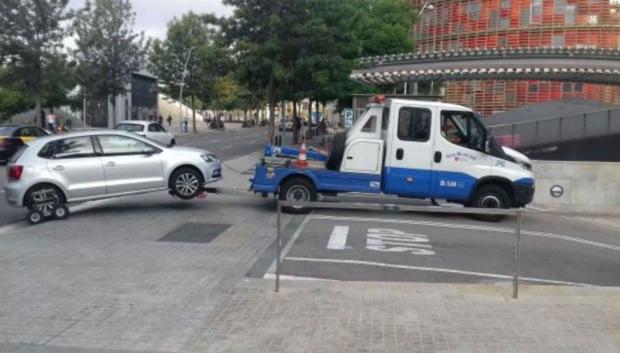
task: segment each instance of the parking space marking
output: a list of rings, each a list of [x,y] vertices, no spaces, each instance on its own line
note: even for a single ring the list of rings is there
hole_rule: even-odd
[[[349,226],[335,226],[332,231],[327,245],[327,249],[332,250],[343,250],[345,249],[349,231]]]
[[[442,268],[427,267],[403,265],[367,261],[336,259],[308,258],[294,257],[286,257],[285,261],[307,262],[320,263],[343,264],[350,264],[357,265],[399,269],[432,272],[453,274],[480,277],[508,280],[512,280],[514,276],[470,271],[466,271]],[[518,278],[522,281],[534,282],[547,284],[566,285],[588,287],[596,287],[589,284],[574,282],[551,280],[521,276]]]
[[[501,233],[514,235],[515,230],[511,228],[495,227],[448,223],[428,221],[420,221],[396,219],[377,218],[357,217],[325,216],[327,215],[313,215],[311,219],[323,220],[346,221],[369,222],[396,224],[421,225],[424,226],[439,227],[459,229],[480,230],[484,231]],[[563,240],[576,243],[610,250],[620,252],[620,246],[579,238],[574,236],[525,230],[521,230],[521,234],[524,235]]]

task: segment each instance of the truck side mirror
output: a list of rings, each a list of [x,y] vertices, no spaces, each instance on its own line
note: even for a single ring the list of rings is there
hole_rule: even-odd
[[[485,141],[484,148],[484,150],[486,154],[490,154],[491,153],[490,142],[491,137],[487,137]]]

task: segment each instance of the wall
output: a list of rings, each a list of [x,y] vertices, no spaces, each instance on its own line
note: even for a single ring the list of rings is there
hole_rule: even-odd
[[[559,209],[593,211],[620,211],[620,163],[596,162],[538,161],[534,161],[533,170],[536,177],[536,191],[533,205]],[[563,188],[563,195],[558,198],[551,196],[551,188],[557,184]]]

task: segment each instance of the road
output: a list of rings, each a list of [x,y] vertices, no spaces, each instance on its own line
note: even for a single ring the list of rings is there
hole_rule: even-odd
[[[287,243],[288,252],[281,273],[288,276],[359,281],[404,281],[473,283],[510,281],[514,269],[513,264],[515,244],[514,231],[515,219],[507,219],[497,224],[477,221],[461,215],[349,211],[323,210],[307,216]],[[620,284],[620,228],[603,227],[583,223],[559,216],[543,215],[528,215],[523,218],[521,250],[521,275],[524,281],[539,284],[567,284],[615,286]]]
[[[265,144],[266,139],[267,129],[265,128],[255,127],[257,128],[238,129],[230,129],[226,131],[214,131],[210,130],[204,133],[193,135],[195,134],[177,135],[177,142],[179,146],[189,146],[203,148],[215,153],[221,159],[226,161],[251,153],[261,150]],[[0,227],[1,227],[25,220],[25,210],[9,207],[3,199],[3,192],[0,187],[0,196],[2,196],[0,202]],[[6,167],[0,166],[0,185],[4,185],[6,178]]]

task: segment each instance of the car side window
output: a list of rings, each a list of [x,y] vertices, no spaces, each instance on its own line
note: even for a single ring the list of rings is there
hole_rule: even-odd
[[[91,138],[88,135],[83,137],[77,137],[69,138],[61,140],[55,142],[55,149],[53,158],[55,159],[78,158],[91,157],[95,155],[95,153]]]
[[[166,131],[164,127],[159,124],[153,124],[156,126],[157,132],[166,133]]]
[[[43,137],[47,135],[42,129],[38,128],[33,128],[34,131],[36,136],[39,137]]]
[[[141,141],[126,136],[110,135],[102,135],[97,137],[103,153],[105,155],[124,155],[143,154],[146,149],[157,149],[152,146]]]
[[[398,129],[397,133],[398,135],[398,140],[423,142],[428,141],[430,137],[431,115],[430,109],[409,107],[404,107],[399,110]]]
[[[148,127],[148,131],[151,132],[159,132],[157,124],[150,124]]]
[[[20,132],[19,136],[24,137],[33,137],[34,135],[32,129],[29,127],[23,127],[20,131]]]

